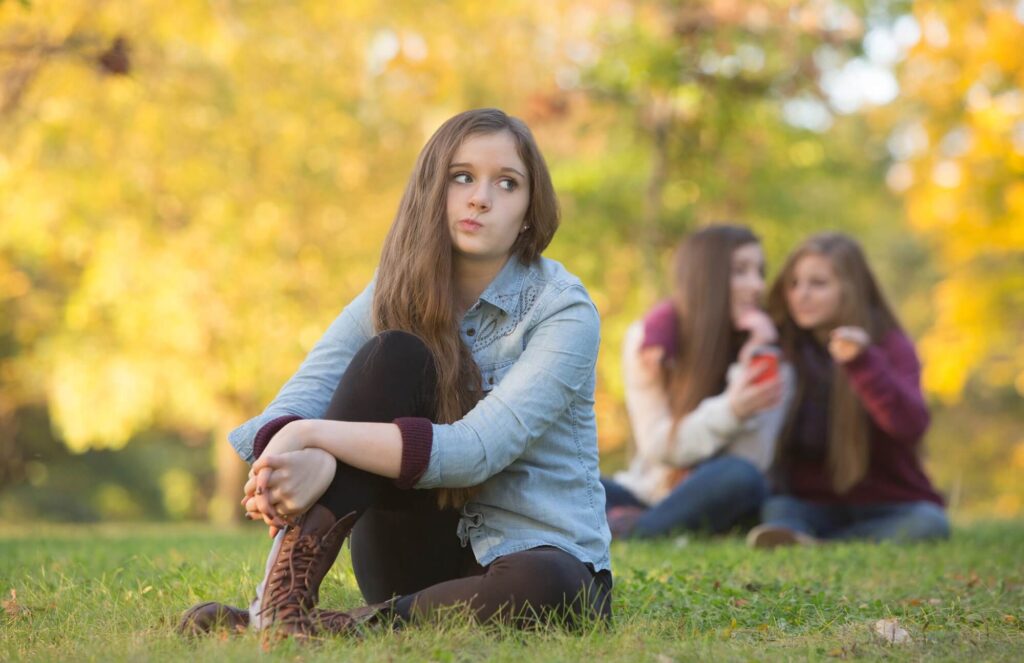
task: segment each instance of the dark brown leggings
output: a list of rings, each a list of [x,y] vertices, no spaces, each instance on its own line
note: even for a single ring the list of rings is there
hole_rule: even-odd
[[[338,516],[355,511],[361,514],[351,537],[352,561],[357,582],[367,603],[375,603],[399,596],[392,609],[398,620],[412,621],[436,615],[460,606],[468,608],[480,622],[493,621],[525,627],[548,619],[570,625],[593,620],[610,620],[612,578],[608,571],[597,572],[562,549],[546,546],[505,555],[485,567],[479,565],[469,547],[462,547],[456,534],[459,512],[437,508],[435,491],[397,489],[392,480],[338,462],[334,480],[319,501]],[[345,421],[390,422],[399,417],[414,416],[435,419],[436,374],[431,353],[416,335],[391,330],[372,338],[354,357],[340,381],[324,418]]]

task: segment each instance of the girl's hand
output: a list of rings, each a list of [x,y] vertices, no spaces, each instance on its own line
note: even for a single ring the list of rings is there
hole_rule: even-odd
[[[753,349],[760,346],[775,344],[778,338],[778,332],[770,317],[763,311],[759,309],[750,309],[743,312],[737,322],[738,330],[747,331],[750,335],[740,352],[739,358],[741,362],[745,363]]]
[[[763,382],[756,382],[766,371],[771,370],[766,365],[753,369],[746,362],[742,368],[743,374],[730,384],[726,392],[728,402],[733,413],[739,420],[744,420],[754,415],[777,406],[782,401],[782,380],[778,376]]]
[[[645,348],[641,348],[638,352],[636,367],[636,375],[638,386],[647,387],[660,383],[661,377],[661,368],[664,357],[664,349],[658,345]]]
[[[323,495],[334,478],[337,462],[332,454],[317,448],[311,448],[298,451],[269,455],[265,452],[253,466],[255,474],[255,507],[263,514],[266,522],[268,513],[274,514],[278,520],[267,524],[281,526],[277,523],[302,514]],[[264,507],[269,504],[270,510]],[[259,499],[265,497],[265,502]]]
[[[287,522],[278,509],[269,493],[263,487],[270,479],[272,469],[263,469],[255,463],[249,473],[249,478],[244,487],[244,495],[241,501],[246,510],[246,517],[254,520],[261,519],[269,526],[271,538],[275,535],[278,529],[284,527]],[[311,432],[312,421],[300,420],[288,423],[277,432],[265,448],[261,457],[294,452],[304,449],[306,440]],[[261,481],[259,477],[261,473],[265,475]]]
[[[270,501],[269,495],[257,487],[257,473],[250,468],[248,480],[244,487],[244,495],[241,502],[246,512],[246,517],[252,520],[263,520],[269,527],[270,538],[276,536],[278,530],[288,524],[277,513]],[[272,470],[265,469],[263,471],[269,474]]]
[[[829,336],[828,350],[835,361],[840,364],[848,363],[860,355],[869,344],[871,340],[867,331],[860,327],[852,326],[844,326],[833,329]]]

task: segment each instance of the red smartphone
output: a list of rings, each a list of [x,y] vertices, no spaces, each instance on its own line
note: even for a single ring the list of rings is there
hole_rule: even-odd
[[[762,371],[753,382],[753,384],[762,384],[777,379],[778,375],[779,359],[779,350],[770,346],[762,346],[755,349],[752,354],[749,365],[751,370],[755,372]]]

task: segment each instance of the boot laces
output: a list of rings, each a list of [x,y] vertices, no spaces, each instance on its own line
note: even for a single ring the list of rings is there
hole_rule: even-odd
[[[260,613],[271,612],[277,620],[303,619],[315,606],[316,588],[312,587],[313,581],[313,570],[323,549],[338,529],[344,529],[350,520],[347,516],[337,520],[321,537],[314,534],[299,535],[290,548],[283,547],[272,571],[275,575],[271,584],[267,589],[269,600],[265,601]],[[282,557],[287,558],[287,564],[282,564]]]

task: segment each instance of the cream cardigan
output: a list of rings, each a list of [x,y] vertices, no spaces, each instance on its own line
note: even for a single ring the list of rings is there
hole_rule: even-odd
[[[681,420],[673,435],[673,420],[666,391],[659,383],[645,384],[640,376],[639,353],[643,337],[642,323],[636,322],[628,328],[623,346],[623,363],[626,401],[636,452],[627,469],[614,475],[614,479],[632,492],[639,499],[650,506],[659,502],[670,493],[673,470],[691,467],[720,454],[727,454],[746,459],[764,473],[772,461],[775,443],[792,395],[793,373],[788,363],[780,365],[780,375],[785,383],[782,403],[774,408],[740,421],[733,413],[724,393],[704,399],[695,410]],[[727,380],[729,384],[740,377],[746,366],[734,362],[728,369]]]

